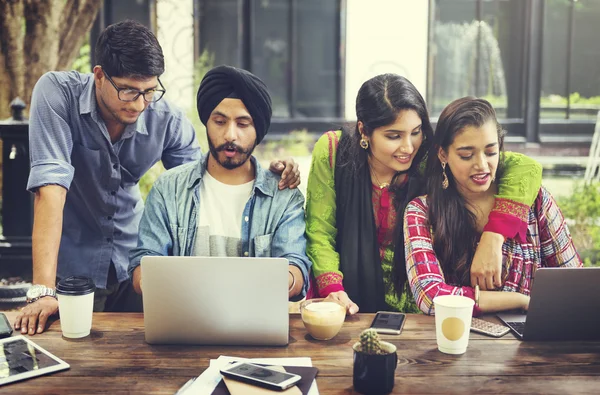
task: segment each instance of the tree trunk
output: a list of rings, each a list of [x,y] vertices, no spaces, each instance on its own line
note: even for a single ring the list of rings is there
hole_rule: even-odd
[[[25,9],[25,31],[26,31],[24,47],[28,57],[28,66],[25,72],[25,85],[27,89],[28,97],[23,99],[28,103],[33,87],[41,75],[46,72],[51,70],[55,70],[59,57],[59,40],[60,36],[59,21],[60,13],[62,10],[62,5],[51,0],[28,0]]]
[[[63,31],[60,37],[60,56],[57,68],[61,70],[69,68],[77,56],[80,48],[85,40],[85,37],[91,28],[93,24],[101,2],[97,0],[69,0],[65,6],[65,10],[62,14],[60,25],[64,27]]]
[[[9,102],[19,95],[29,105],[33,88],[38,79],[47,71],[69,69],[76,57],[85,37],[91,28],[102,2],[98,0],[0,0],[0,120],[10,116]]]
[[[8,88],[9,91],[13,97],[19,96],[24,98],[25,90],[25,84],[24,65],[25,63],[23,47],[24,43],[24,36],[22,26],[24,7],[25,9],[23,0],[0,0],[0,44],[4,57],[4,66],[8,79],[8,83],[4,89]]]
[[[8,85],[9,78],[5,68],[5,62],[3,53],[0,50],[0,120],[8,118],[10,114],[8,103],[10,103],[10,89]]]

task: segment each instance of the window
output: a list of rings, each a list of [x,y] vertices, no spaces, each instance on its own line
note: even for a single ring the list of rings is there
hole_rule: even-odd
[[[197,0],[197,14],[200,53],[207,51],[214,56],[214,65],[227,64],[247,69],[261,78],[268,86],[272,97],[274,118],[332,118],[341,116],[340,17],[340,0]]]
[[[600,108],[600,40],[598,40],[598,21],[600,21],[600,2],[596,0],[546,0],[544,14],[542,81],[540,104],[540,118],[594,120]]]
[[[428,101],[432,115],[437,116],[448,103],[455,99],[469,95],[485,98],[493,104],[500,118],[523,118],[524,109],[523,98],[523,78],[525,22],[524,23],[526,2],[519,0],[433,0],[431,4],[432,20],[430,38],[430,66],[428,86]]]

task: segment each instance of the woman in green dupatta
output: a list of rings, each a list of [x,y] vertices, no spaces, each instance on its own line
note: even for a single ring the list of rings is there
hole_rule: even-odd
[[[306,221],[307,253],[312,262],[313,278],[308,297],[328,297],[342,301],[351,315],[357,312],[395,311],[414,312],[418,310],[406,285],[406,278],[402,218],[407,202],[426,192],[422,165],[433,135],[425,102],[415,87],[406,78],[393,74],[383,74],[370,79],[361,86],[356,101],[357,122],[353,128],[327,132],[318,140],[313,151],[307,189]],[[505,171],[501,179],[497,180],[499,193],[471,265],[471,280],[485,290],[500,286],[501,264],[501,247],[505,237],[513,237],[527,227],[523,207],[531,206],[541,185],[541,165],[522,154],[506,152],[504,159]]]

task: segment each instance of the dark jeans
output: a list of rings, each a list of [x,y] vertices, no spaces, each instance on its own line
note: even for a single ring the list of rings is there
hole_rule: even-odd
[[[142,296],[136,293],[130,280],[123,281],[122,283],[117,282],[116,272],[113,264],[111,262],[107,282],[107,289],[96,289],[94,297],[94,312],[142,312]]]
[[[128,280],[119,283],[116,276],[116,272],[113,264],[111,263],[109,270],[106,289],[96,289],[94,295],[94,301],[93,312],[142,312],[142,297],[134,291],[132,283]]]

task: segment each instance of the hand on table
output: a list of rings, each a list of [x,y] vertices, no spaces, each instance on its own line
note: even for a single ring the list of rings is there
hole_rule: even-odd
[[[29,304],[23,308],[15,320],[14,325],[15,330],[20,330],[22,334],[26,334],[33,335],[41,333],[45,330],[48,318],[58,312],[58,301],[53,297],[47,296],[41,298],[34,302]]]

